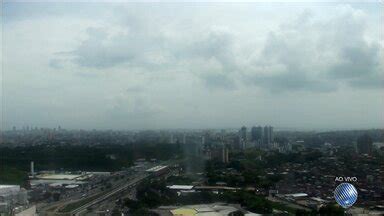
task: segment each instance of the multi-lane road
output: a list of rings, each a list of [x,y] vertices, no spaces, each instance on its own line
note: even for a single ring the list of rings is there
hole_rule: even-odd
[[[45,216],[56,215],[69,216],[67,215],[76,216],[81,215],[96,205],[100,206],[109,202],[114,202],[118,198],[123,197],[127,191],[135,189],[136,185],[142,181],[148,178],[157,177],[154,175],[152,175],[144,171],[139,171],[134,174],[129,176],[125,175],[125,178],[114,182],[112,188],[107,191],[100,192],[99,188],[100,186],[88,193],[87,193],[86,197],[82,196],[81,197],[81,193],[77,193],[67,198],[62,200],[45,206],[40,209],[40,215]],[[79,202],[79,207],[74,207],[74,209],[70,209],[63,211],[66,206],[75,204]],[[164,175],[166,176],[170,175],[175,171],[171,170]],[[174,164],[175,162],[171,163],[169,162],[166,164]],[[93,196],[96,198],[89,198]],[[109,179],[112,181],[112,178]]]
[[[140,182],[149,177],[149,175],[147,174],[143,174],[129,181],[125,184],[116,188],[105,194],[81,206],[75,209],[70,212],[70,215],[75,215],[75,216],[79,215],[90,207],[100,203],[106,200],[113,198],[113,197],[122,193],[129,189],[133,188],[134,187]]]
[[[84,212],[89,208],[104,201],[111,199],[118,195],[120,195],[126,191],[130,189],[135,187],[138,183],[145,179],[149,177],[150,175],[144,172],[140,172],[131,177],[127,180],[121,180],[117,182],[114,182],[115,187],[113,187],[108,191],[102,191],[98,190],[100,186],[90,192],[85,196],[78,192],[73,194],[69,197],[53,203],[47,204],[39,204],[39,215],[43,216],[60,215],[79,215]],[[62,211],[66,206],[74,203],[80,203],[82,204],[80,206],[68,211]],[[97,198],[94,199],[89,199],[89,198],[93,196]],[[90,200],[88,202],[82,203],[87,199]]]

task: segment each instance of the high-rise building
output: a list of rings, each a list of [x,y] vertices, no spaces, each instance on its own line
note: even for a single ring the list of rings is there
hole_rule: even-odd
[[[238,150],[242,149],[241,148],[241,140],[240,136],[237,136],[233,138],[233,143],[232,141],[233,145],[232,148]]]
[[[246,147],[247,139],[247,128],[244,126],[240,129],[239,134],[240,148],[243,149],[247,148]]]
[[[222,149],[222,162],[224,163],[228,163],[229,161],[229,153],[228,148],[224,147]]]
[[[372,152],[373,147],[373,143],[372,138],[368,135],[367,134],[360,136],[357,140],[357,150],[359,154],[371,154]]]
[[[270,139],[270,143],[273,143],[274,141],[274,136],[273,127],[271,126],[269,126],[269,131]]]
[[[170,136],[170,143],[173,144],[175,143],[174,135],[172,133]]]
[[[256,142],[261,140],[262,138],[263,130],[264,129],[260,126],[256,127],[252,127],[251,132],[251,139],[252,141],[256,141]]]
[[[244,125],[240,130],[239,132],[239,136],[244,139],[246,139],[247,135],[246,137],[247,133],[247,129]]]
[[[263,132],[263,146],[268,148],[273,142],[273,127],[269,126],[265,126]]]
[[[211,157],[212,157],[211,159],[222,162],[223,163],[228,163],[229,161],[229,153],[228,148],[224,147],[226,146],[220,146],[222,147],[217,147],[213,149],[212,148]]]

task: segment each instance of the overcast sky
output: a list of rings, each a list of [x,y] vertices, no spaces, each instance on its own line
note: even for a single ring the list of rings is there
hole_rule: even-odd
[[[383,109],[384,101],[384,65],[383,12],[382,3],[203,3],[3,3],[2,54],[2,97],[3,127],[10,128],[16,126],[58,127],[80,129],[157,129],[180,128],[221,128],[269,124],[278,127],[311,129],[372,128],[384,127]]]

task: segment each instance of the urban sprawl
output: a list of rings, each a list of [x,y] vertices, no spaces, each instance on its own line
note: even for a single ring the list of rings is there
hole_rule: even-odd
[[[168,130],[151,130],[135,131],[113,130],[70,130],[59,127],[53,129],[24,126],[20,129],[15,127],[2,133],[0,149],[0,215],[124,215],[197,216],[272,215],[344,215],[345,211],[334,202],[333,191],[348,176],[358,191],[358,200],[354,206],[348,210],[348,214],[365,215],[384,215],[384,129],[329,131],[321,132],[284,130],[270,126],[241,127],[236,129]]]

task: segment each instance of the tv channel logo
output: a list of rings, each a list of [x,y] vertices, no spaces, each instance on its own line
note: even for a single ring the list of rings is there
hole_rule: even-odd
[[[356,189],[352,184],[348,183],[340,183],[336,188],[334,192],[334,196],[337,203],[344,208],[348,208],[352,206],[356,201],[358,196],[358,193]]]

